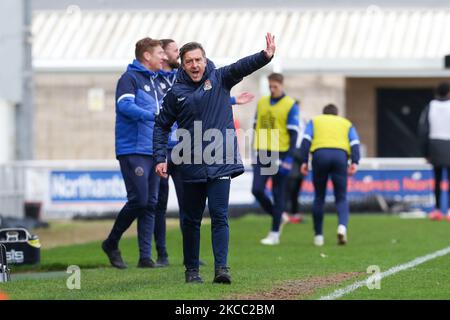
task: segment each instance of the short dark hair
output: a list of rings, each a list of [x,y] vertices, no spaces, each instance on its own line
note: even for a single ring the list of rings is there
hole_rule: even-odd
[[[184,56],[187,52],[199,49],[201,50],[204,57],[206,56],[205,51],[201,44],[197,42],[190,42],[183,45],[180,50],[180,54],[181,62],[183,62],[184,58]]]
[[[147,37],[140,40],[136,43],[135,50],[135,55],[136,59],[141,60],[145,52],[153,52],[154,47],[160,46],[162,45],[160,40],[154,39]]]
[[[338,115],[338,109],[336,105],[332,104],[327,104],[323,109],[323,114],[334,115]]]
[[[167,46],[171,43],[172,43],[176,42],[172,39],[161,39],[160,42],[161,40],[161,45],[164,50],[166,50]]]
[[[272,73],[268,76],[268,80],[270,81],[274,81],[277,82],[281,84],[283,84],[284,78],[284,76],[282,74],[278,73]]]
[[[441,82],[437,87],[435,91],[438,98],[443,98],[447,97],[450,91],[450,87],[448,83],[449,82]]]

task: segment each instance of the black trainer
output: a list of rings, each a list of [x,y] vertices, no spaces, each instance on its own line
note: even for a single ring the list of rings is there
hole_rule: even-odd
[[[214,283],[231,284],[231,276],[229,272],[229,268],[227,267],[219,267],[215,269],[215,276],[213,282]]]
[[[139,259],[139,261],[137,267],[140,268],[155,268],[156,266],[155,262],[151,259],[149,258],[145,258],[143,259]]]
[[[203,283],[203,281],[199,273],[199,270],[197,269],[186,269],[185,274],[185,279],[186,283]]]
[[[102,242],[102,249],[108,257],[110,262],[113,267],[120,269],[126,269],[127,267],[126,263],[123,261],[120,250],[116,249],[110,249],[107,244],[106,240]]]
[[[169,261],[167,256],[158,256],[156,263],[157,267],[167,267],[169,265]]]

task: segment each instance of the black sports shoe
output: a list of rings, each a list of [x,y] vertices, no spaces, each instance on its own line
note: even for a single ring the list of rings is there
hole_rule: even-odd
[[[201,277],[200,278],[199,270],[197,269],[186,269],[185,274],[185,279],[186,283],[203,283],[203,281]]]
[[[231,276],[229,272],[229,268],[227,267],[219,267],[215,269],[215,276],[213,282],[214,283],[231,284]]]
[[[155,262],[152,259],[148,258],[142,258],[144,259],[139,259],[139,261],[137,267],[140,268],[155,268],[156,266]]]
[[[106,240],[102,242],[102,249],[108,257],[110,262],[113,267],[120,269],[126,269],[127,267],[126,263],[123,261],[120,250],[116,249],[110,249],[107,244]]]
[[[167,256],[162,257],[158,256],[156,263],[156,266],[159,267],[167,267],[169,265],[169,261]]]

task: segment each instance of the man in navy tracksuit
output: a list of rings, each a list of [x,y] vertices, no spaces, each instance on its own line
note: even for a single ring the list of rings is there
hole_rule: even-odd
[[[186,282],[202,282],[199,271],[200,226],[207,199],[211,217],[212,239],[215,264],[214,283],[232,283],[227,264],[229,235],[228,220],[228,204],[231,179],[243,173],[244,169],[239,154],[230,101],[230,89],[246,76],[268,64],[273,56],[275,49],[274,38],[269,33],[266,37],[267,46],[264,51],[244,58],[233,64],[217,69],[206,59],[205,52],[199,43],[192,42],[183,46],[180,51],[182,69],[177,73],[177,81],[165,97],[162,110],[156,120],[154,135],[154,148],[157,165],[156,171],[160,177],[167,178],[166,152],[168,135],[174,122],[178,124],[177,135],[182,135],[183,152],[175,159],[172,151],[172,160],[179,161],[184,183],[184,193],[183,246]]]
[[[102,244],[102,248],[107,255],[112,265],[117,268],[123,269],[127,267],[118,248],[119,240],[135,219],[137,219],[139,253],[140,255],[138,267],[147,268],[155,267],[155,264],[151,258],[151,244],[154,225],[155,210],[158,192],[159,178],[154,172],[153,143],[154,118],[159,112],[161,102],[169,86],[158,73],[162,66],[164,54],[160,41],[148,38],[144,38],[136,43],[135,54],[136,58],[119,80],[116,91],[116,156],[119,161],[121,170],[126,187],[128,201],[120,212],[108,237]]]
[[[166,244],[166,215],[169,191],[169,183],[168,179],[160,179],[158,198],[156,209],[154,234],[158,258],[156,262],[158,267],[164,267],[169,265],[168,254]],[[172,178],[175,188],[179,208],[180,228],[182,231],[182,226],[184,214],[183,195],[183,184],[180,170],[178,170],[178,166],[174,164],[171,158],[171,152],[178,142],[176,135],[177,123],[172,126],[169,137],[167,149],[168,149],[167,158],[167,172]],[[161,42],[166,56],[163,63],[163,67],[159,72],[171,89],[176,79],[177,72],[180,66],[178,61],[179,57],[179,50],[176,42],[171,39],[162,39]],[[230,105],[237,104],[244,104],[249,102],[253,99],[253,95],[247,92],[243,92],[230,99]],[[200,265],[204,264],[200,259]]]

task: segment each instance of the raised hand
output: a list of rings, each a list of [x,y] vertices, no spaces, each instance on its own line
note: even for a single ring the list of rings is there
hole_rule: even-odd
[[[268,32],[266,35],[266,48],[264,51],[267,58],[272,58],[274,54],[276,49],[275,40],[275,36]]]
[[[250,92],[241,92],[243,93],[239,93],[236,97],[236,104],[240,105],[245,104],[250,102],[254,99],[255,95]]]

